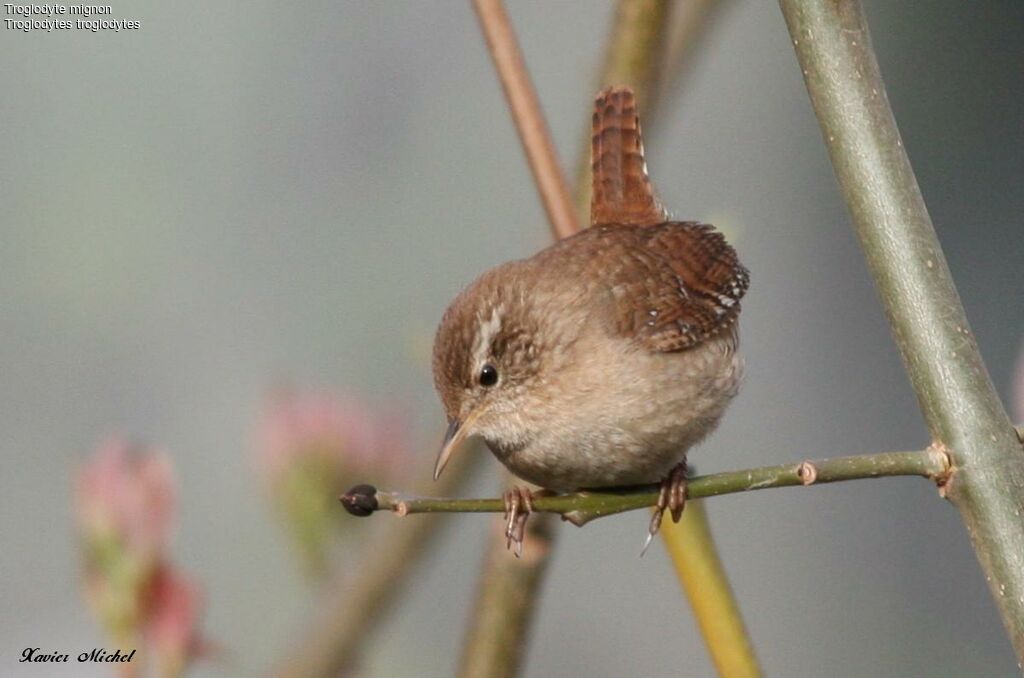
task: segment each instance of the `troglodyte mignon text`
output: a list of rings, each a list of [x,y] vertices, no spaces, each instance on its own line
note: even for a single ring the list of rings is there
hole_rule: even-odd
[[[435,469],[435,479],[467,436],[480,436],[498,459],[518,477],[554,492],[661,482],[661,492],[648,537],[655,535],[666,507],[677,522],[686,499],[686,452],[713,431],[739,387],[743,362],[737,352],[740,301],[748,287],[749,275],[722,234],[709,225],[668,220],[648,177],[634,95],[628,87],[612,87],[598,94],[593,118],[591,226],[526,259],[505,263],[483,274],[453,300],[440,323],[433,350],[434,380],[450,422]],[[519,552],[532,499],[528,489],[516,488],[506,493],[508,539]]]

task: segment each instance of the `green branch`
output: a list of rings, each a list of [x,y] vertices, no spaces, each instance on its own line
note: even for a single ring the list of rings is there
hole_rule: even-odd
[[[904,363],[936,447],[946,450],[955,468],[945,494],[960,511],[1020,663],[1024,664],[1024,509],[1024,454],[980,355],[896,125],[872,45],[865,17],[859,0],[779,0],[801,68],[838,179]]]
[[[949,476],[949,461],[945,454],[935,449],[922,451],[902,452],[887,452],[771,466],[712,474],[691,478],[688,484],[688,497],[694,499],[772,488],[813,485],[851,480],[892,476],[923,476],[943,485]],[[378,491],[371,486],[362,485],[354,488],[341,497],[341,502],[353,515],[368,515],[379,510],[389,510],[401,516],[424,513],[499,513],[504,511],[504,502],[501,498],[472,499],[433,498]],[[558,514],[578,525],[582,525],[594,519],[619,513],[654,506],[658,497],[658,485],[648,485],[634,488],[583,492],[539,497],[533,500],[533,511]]]

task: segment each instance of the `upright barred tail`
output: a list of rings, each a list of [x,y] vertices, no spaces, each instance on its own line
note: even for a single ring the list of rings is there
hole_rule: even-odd
[[[597,97],[593,116],[592,161],[593,178],[592,183],[591,225],[613,224],[634,225],[647,225],[666,221],[666,214],[657,198],[647,172],[640,126],[634,93],[629,87],[606,88]]]

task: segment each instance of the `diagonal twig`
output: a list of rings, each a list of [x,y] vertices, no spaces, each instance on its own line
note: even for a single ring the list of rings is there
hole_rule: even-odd
[[[567,183],[561,170],[552,141],[513,29],[501,0],[474,0],[474,6],[485,36],[511,112],[553,232],[556,238],[564,238],[579,230]]]
[[[356,664],[365,639],[373,632],[399,598],[405,582],[443,522],[438,518],[416,524],[397,526],[366,546],[358,570],[339,570],[326,587],[311,621],[289,651],[269,672],[269,676],[295,678],[317,678],[336,675]],[[455,460],[438,483],[422,484],[424,489],[454,493],[463,485],[476,465],[471,459],[481,455],[467,455],[462,459]]]

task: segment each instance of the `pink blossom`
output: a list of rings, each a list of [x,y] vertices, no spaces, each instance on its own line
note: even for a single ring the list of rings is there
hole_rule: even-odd
[[[285,391],[277,394],[268,401],[257,431],[257,465],[269,482],[269,488],[276,509],[291,533],[309,574],[319,577],[326,573],[330,555],[338,543],[337,538],[347,532],[355,523],[340,519],[337,496],[353,485],[365,482],[378,484],[395,482],[410,469],[405,422],[393,414],[381,415],[355,396],[313,391]]]
[[[77,518],[81,530],[87,538],[107,537],[117,540],[126,551],[145,559],[156,559],[167,546],[173,522],[176,501],[172,466],[164,454],[134,447],[122,439],[112,438],[101,445],[97,453],[79,472],[76,481]]]
[[[397,471],[408,448],[404,443],[406,427],[397,416],[387,417],[380,415],[359,399],[351,395],[312,391],[301,392],[285,391],[271,398],[265,409],[258,431],[259,452],[258,465],[269,478],[276,479],[300,461],[316,461],[352,477],[371,469]]]
[[[198,584],[173,567],[163,566],[157,570],[151,585],[144,634],[150,651],[155,657],[164,675],[177,675],[186,664],[203,653],[205,644],[200,635],[199,625],[203,604],[203,595]]]
[[[199,587],[170,565],[169,544],[176,505],[173,472],[169,459],[164,454],[114,438],[100,445],[95,455],[81,468],[76,477],[76,516],[82,544],[86,596],[104,628],[119,645],[141,648],[140,657],[155,656],[160,666],[160,675],[178,676],[199,649],[198,624],[201,605]]]

